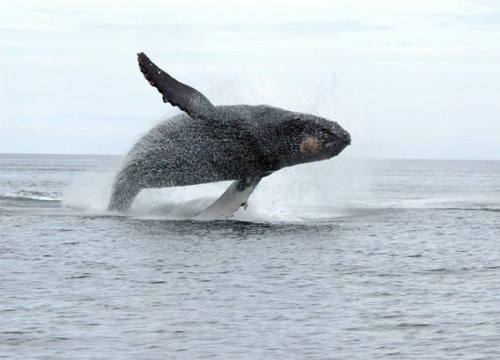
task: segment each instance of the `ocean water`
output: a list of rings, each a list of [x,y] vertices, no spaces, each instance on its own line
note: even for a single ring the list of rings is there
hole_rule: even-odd
[[[127,216],[105,211],[114,174],[119,167],[121,158],[101,156],[12,155],[0,154],[0,359],[471,359],[500,359],[500,161],[451,161],[355,160],[342,158],[285,169],[263,180],[250,198],[248,210],[241,209],[232,220],[196,221],[196,216],[227,187],[228,183],[143,191]]]

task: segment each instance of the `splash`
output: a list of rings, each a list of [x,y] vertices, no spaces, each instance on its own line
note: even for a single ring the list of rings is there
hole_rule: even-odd
[[[484,178],[485,183],[477,184],[477,177],[468,178],[460,176],[462,183],[443,187],[439,183],[443,181],[440,166],[436,166],[436,173],[429,172],[424,178],[414,176],[415,172],[419,173],[423,165],[417,161],[386,161],[337,158],[330,160],[283,169],[263,179],[250,197],[247,210],[240,208],[231,219],[236,221],[259,222],[322,222],[339,221],[346,217],[360,217],[388,211],[417,211],[429,209],[436,210],[500,212],[500,198],[489,193],[485,194],[482,189],[494,186],[496,175]],[[142,190],[128,213],[119,215],[141,219],[170,220],[203,220],[201,215],[227,188],[231,182],[222,182],[191,186]],[[106,210],[109,199],[114,172],[81,174],[63,195],[62,205],[71,210],[88,214],[117,215]],[[452,163],[448,165],[459,171],[469,168]],[[470,189],[475,188],[476,192],[464,192],[463,187]],[[468,166],[478,166],[472,161]],[[218,220],[213,218],[204,220]]]
[[[344,163],[338,170],[339,160],[325,161],[283,169],[263,179],[250,197],[248,209],[240,208],[232,219],[242,221],[305,221],[330,218],[340,216],[344,213],[340,209],[353,191],[353,182],[348,180],[349,174]],[[295,80],[294,86],[288,86],[286,91],[272,83],[259,79],[245,81],[220,91],[214,96],[208,95],[218,104],[236,104],[241,103],[256,104],[265,103],[284,108],[315,113],[337,121],[344,121],[335,115],[339,113],[332,96],[337,79],[329,77],[318,85]],[[168,219],[207,219],[205,209],[219,197],[229,186],[229,182],[160,189],[142,189],[126,215],[139,218]],[[64,194],[63,206],[80,211],[88,212],[107,213],[106,208],[109,200],[114,174],[89,174],[77,180]],[[220,94],[227,94],[223,99]]]
[[[106,208],[109,200],[109,196],[114,176],[114,172],[90,172],[82,173],[73,179],[72,183],[67,187],[63,193],[62,206],[66,208],[86,213],[106,214]]]
[[[287,222],[324,221],[345,216],[349,200],[362,184],[352,180],[353,168],[349,161],[335,159],[321,162],[302,165],[281,170],[263,179],[250,198],[247,209],[241,207],[230,220],[238,221],[265,222]],[[119,215],[142,219],[169,220],[183,220],[187,219],[204,220],[223,220],[205,216],[204,212],[227,188],[232,182],[222,182],[188,186],[157,189],[143,189],[125,215],[106,211],[110,196],[114,173],[110,172],[86,173],[79,175],[63,194],[62,206],[68,209],[88,214],[111,215]]]

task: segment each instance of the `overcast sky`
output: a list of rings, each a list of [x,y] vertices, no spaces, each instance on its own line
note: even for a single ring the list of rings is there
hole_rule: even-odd
[[[315,114],[335,120],[352,133],[353,145],[341,155],[356,157],[473,159],[500,159],[500,0],[376,0],[174,1],[112,0],[22,1],[0,0],[0,152],[94,154],[125,154],[136,139],[158,121],[179,111],[163,103],[160,96],[142,77],[136,63],[136,53],[143,50],[160,66],[176,78],[197,88],[216,104],[267,104]]]

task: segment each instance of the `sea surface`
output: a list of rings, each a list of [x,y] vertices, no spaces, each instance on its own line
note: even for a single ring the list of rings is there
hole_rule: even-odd
[[[248,210],[240,209],[232,220],[198,221],[195,217],[223,192],[228,183],[143,191],[127,215],[105,211],[114,174],[120,167],[121,157],[1,154],[0,159],[0,358],[16,359],[500,359],[500,161],[365,160],[342,158],[285,169],[262,180],[250,199]]]

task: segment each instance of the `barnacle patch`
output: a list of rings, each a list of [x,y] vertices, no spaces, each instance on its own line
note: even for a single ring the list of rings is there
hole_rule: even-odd
[[[320,144],[318,140],[316,138],[312,137],[307,137],[307,138],[303,140],[300,144],[300,149],[301,153],[310,152],[314,154],[318,153],[320,149]]]

